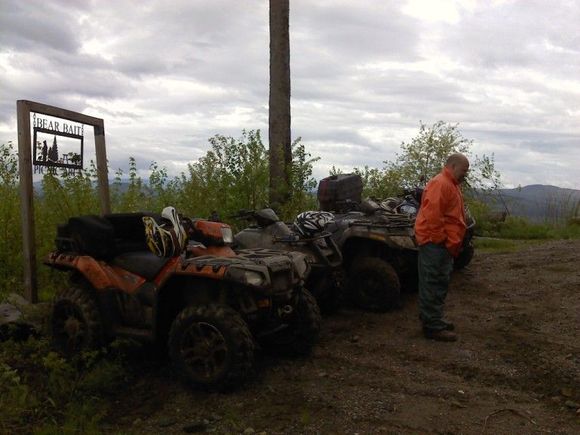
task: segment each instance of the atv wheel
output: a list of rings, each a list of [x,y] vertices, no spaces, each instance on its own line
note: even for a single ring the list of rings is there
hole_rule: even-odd
[[[371,311],[382,312],[400,306],[400,283],[396,272],[390,264],[380,258],[370,257],[364,257],[355,261],[350,269],[349,280],[349,294],[355,304],[362,309]]]
[[[288,319],[286,328],[272,335],[265,337],[261,342],[264,347],[277,353],[290,356],[294,356],[307,355],[317,341],[320,332],[321,320],[321,316],[319,308],[315,298],[308,290],[303,289],[300,294],[293,311]]]
[[[454,270],[460,270],[466,267],[471,261],[473,257],[474,253],[474,246],[470,243],[466,248],[462,250],[458,257],[454,261]]]
[[[254,341],[246,323],[236,311],[227,306],[212,304],[185,308],[174,320],[170,331],[168,344],[169,354],[176,367],[183,376],[194,385],[217,390],[224,390],[242,382],[249,374],[253,364],[254,356]]]
[[[344,302],[343,277],[344,273],[339,271],[335,271],[327,273],[314,282],[310,283],[307,287],[314,291],[316,301],[322,314],[327,315],[334,314],[340,309]]]
[[[102,325],[99,311],[93,298],[86,288],[78,287],[72,287],[58,292],[53,305],[51,323],[52,335],[54,343],[58,350],[68,355],[84,350],[95,348],[102,344]]]

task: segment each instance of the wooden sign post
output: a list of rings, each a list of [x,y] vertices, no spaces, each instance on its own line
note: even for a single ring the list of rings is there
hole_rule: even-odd
[[[34,220],[33,194],[31,125],[30,120],[31,113],[45,115],[90,126],[94,128],[94,135],[99,192],[102,214],[110,213],[110,205],[108,175],[104,126],[103,119],[92,117],[76,112],[40,103],[24,100],[17,100],[18,147],[22,228],[23,240],[24,275],[24,288],[25,296],[31,304],[38,302],[36,267],[35,225]]]

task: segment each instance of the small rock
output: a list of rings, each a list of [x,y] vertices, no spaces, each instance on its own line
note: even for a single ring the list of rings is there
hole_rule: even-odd
[[[565,387],[561,389],[561,395],[568,398],[572,397],[573,395],[572,389],[568,387]]]
[[[321,371],[318,373],[318,377],[328,377],[328,376],[327,372],[323,371]]]
[[[580,408],[580,404],[576,402],[570,401],[572,400],[567,400],[564,404],[569,408],[573,409]]]
[[[360,341],[360,336],[356,335],[355,335],[351,337],[349,341],[352,343],[356,343]]]
[[[135,425],[136,425],[140,424],[142,420],[139,418],[138,418],[134,420],[132,424]]]
[[[11,304],[0,304],[0,324],[15,322],[19,320],[23,316],[19,309],[15,306]]]
[[[253,428],[249,427],[245,429],[243,433],[245,435],[250,435],[255,434],[255,430]]]
[[[459,402],[460,401],[455,400],[451,400],[450,403],[454,406],[458,407],[459,408],[465,408],[467,407]]]
[[[18,307],[21,307],[29,305],[30,305],[30,303],[27,299],[20,295],[16,293],[11,293],[7,296],[6,301]]]

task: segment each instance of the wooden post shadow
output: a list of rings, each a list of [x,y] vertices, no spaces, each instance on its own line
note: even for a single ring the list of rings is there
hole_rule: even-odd
[[[36,113],[91,126],[94,130],[94,134],[99,194],[102,214],[110,214],[110,203],[104,125],[103,119],[97,118],[68,110],[27,100],[17,100],[18,145],[22,231],[23,239],[24,277],[24,290],[26,299],[32,303],[38,302],[36,259],[35,228],[34,220],[32,163],[31,142],[31,132],[30,113]]]

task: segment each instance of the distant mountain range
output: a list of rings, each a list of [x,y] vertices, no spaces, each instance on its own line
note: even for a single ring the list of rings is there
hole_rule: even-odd
[[[480,193],[476,194],[477,199],[489,205],[492,211],[499,214],[507,210],[507,215],[523,217],[533,222],[553,222],[562,221],[573,216],[580,217],[580,190],[563,188],[547,185],[530,185],[524,187],[512,189],[502,189],[488,194]],[[119,187],[121,192],[125,192],[130,184],[123,179]],[[34,185],[35,190],[42,195],[42,188],[41,183],[37,181]],[[316,188],[311,192],[316,195]]]
[[[534,222],[554,222],[561,221],[573,216],[580,216],[580,190],[570,189],[547,185],[531,185],[514,189],[501,189],[490,194],[477,194],[478,199],[486,203],[491,206],[492,210],[499,212],[507,211],[508,215],[515,216],[524,217]]]

